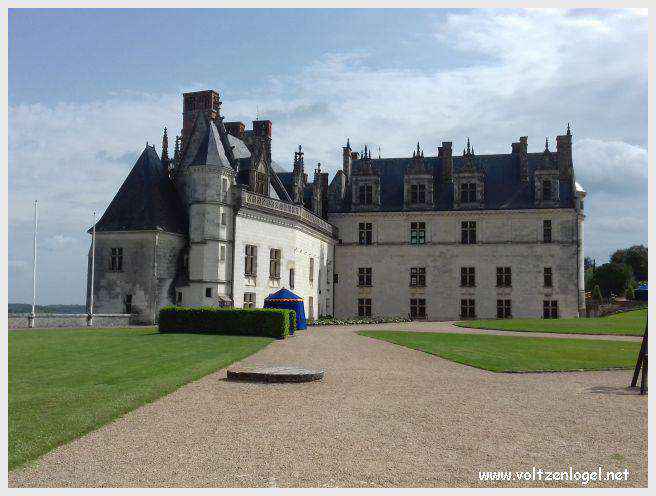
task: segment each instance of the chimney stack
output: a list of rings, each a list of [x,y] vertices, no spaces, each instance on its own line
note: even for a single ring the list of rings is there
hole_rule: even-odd
[[[519,165],[519,171],[520,181],[527,184],[529,179],[528,174],[527,142],[528,138],[525,136],[520,137],[518,142],[512,143],[512,154],[517,156],[517,158]]]
[[[199,114],[206,114],[210,120],[215,121],[220,115],[220,110],[221,102],[219,97],[219,93],[213,90],[196,91],[183,94],[183,117],[182,140],[182,145],[183,149],[190,134],[191,134],[195,120]]]
[[[568,180],[572,178],[573,174],[572,145],[572,137],[569,122],[567,126],[566,134],[557,136],[556,139],[557,159],[559,172],[559,180]]]
[[[443,173],[443,182],[445,183],[453,181],[453,167],[452,146],[452,142],[442,142],[442,146],[438,146],[438,158],[441,160]]]

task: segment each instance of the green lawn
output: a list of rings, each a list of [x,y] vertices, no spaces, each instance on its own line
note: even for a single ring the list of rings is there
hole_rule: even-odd
[[[44,454],[57,446],[80,436],[146,403],[154,400],[190,382],[252,354],[274,340],[270,338],[196,334],[160,334],[153,328],[127,329],[27,330],[9,331],[9,407],[8,434],[9,468],[13,469]]]
[[[538,319],[497,319],[464,321],[454,324],[461,327],[514,331],[563,333],[582,334],[593,334],[626,335],[642,336],[647,318],[647,310],[643,309],[615,314],[607,317],[593,318]]]
[[[379,331],[362,331],[360,335],[387,341],[431,354],[459,363],[495,372],[527,372],[550,371],[595,370],[614,368],[632,368],[635,364],[641,342],[613,341],[607,340],[543,338],[472,334]]]

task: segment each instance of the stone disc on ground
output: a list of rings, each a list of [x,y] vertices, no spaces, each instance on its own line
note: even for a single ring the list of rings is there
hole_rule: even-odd
[[[242,365],[233,367],[227,370],[227,380],[238,381],[265,382],[304,382],[317,381],[323,379],[324,373],[324,369],[309,369],[297,366],[278,366],[256,365]]]

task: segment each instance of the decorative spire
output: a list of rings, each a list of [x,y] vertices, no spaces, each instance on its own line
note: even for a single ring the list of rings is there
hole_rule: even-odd
[[[378,159],[381,159],[381,148],[379,144],[378,149]]]
[[[545,139],[545,153],[548,153],[549,151],[549,141],[547,136]]]
[[[471,152],[470,138],[468,137],[467,136],[466,150],[466,154],[470,154]]]
[[[321,172],[321,163],[319,162],[318,161],[317,166],[315,172],[315,174],[320,174]]]
[[[162,140],[162,146],[161,159],[163,163],[168,163],[169,161],[168,146],[168,142],[167,127],[164,127],[163,135]]]
[[[176,166],[179,164],[180,160],[180,137],[178,134],[175,139],[174,150],[174,156],[173,161]]]
[[[302,146],[303,145],[299,144],[298,149],[298,151],[294,153],[294,169],[297,170],[301,170],[302,172],[304,161],[304,153],[302,150]]]
[[[566,135],[569,136],[571,136],[571,133],[570,124],[568,121],[567,126]]]
[[[346,148],[350,150],[351,148],[350,143],[350,139],[348,136],[347,139]]]

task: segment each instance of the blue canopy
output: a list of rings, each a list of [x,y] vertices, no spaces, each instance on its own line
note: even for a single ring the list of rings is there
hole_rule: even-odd
[[[638,286],[636,290],[634,291],[635,297],[637,300],[646,301],[648,300],[648,286],[647,284],[643,284]]]
[[[268,296],[264,301],[264,308],[274,308],[294,310],[296,315],[297,329],[307,329],[307,324],[305,316],[303,298],[302,298],[285,288],[283,288]]]

